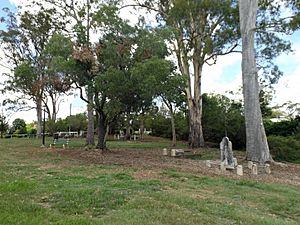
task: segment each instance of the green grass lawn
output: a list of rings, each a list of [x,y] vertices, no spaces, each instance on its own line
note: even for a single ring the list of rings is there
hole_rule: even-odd
[[[60,156],[52,152],[40,150],[40,141],[27,139],[0,139],[0,225],[16,225],[59,224],[63,225],[74,224],[82,225],[87,224],[126,224],[133,225],[156,224],[176,224],[180,225],[187,224],[273,224],[300,224],[300,191],[299,187],[277,184],[267,184],[244,180],[235,180],[219,177],[206,177],[180,173],[172,169],[160,171],[160,178],[139,179],[134,176],[136,169],[113,165],[107,166],[86,163],[69,158]],[[131,148],[140,149],[159,148],[169,145],[169,142],[154,142],[138,143],[113,141],[108,143],[109,148]],[[71,141],[71,148],[82,146],[82,141]],[[52,141],[47,139],[48,144]]]

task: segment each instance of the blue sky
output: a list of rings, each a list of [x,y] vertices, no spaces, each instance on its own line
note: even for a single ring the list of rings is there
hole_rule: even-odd
[[[205,66],[203,72],[203,78],[202,82],[203,92],[212,93],[224,94],[228,91],[236,92],[242,87],[241,76],[241,54],[232,54],[218,58],[216,66]],[[276,93],[274,97],[273,105],[282,104],[290,100],[294,102],[300,102],[300,91],[298,87],[300,83],[300,33],[299,31],[290,36],[283,37],[292,42],[295,53],[287,55],[282,55],[276,59],[276,62],[284,73],[284,75],[275,87]],[[59,117],[63,118],[69,114],[69,105],[72,104],[72,114],[85,111],[85,104],[77,97],[65,97],[65,100],[61,107]],[[14,11],[16,10],[16,6],[12,5],[10,1],[18,4],[27,2],[27,0],[0,0],[0,9],[7,7]],[[35,112],[31,111],[32,112],[24,112],[15,114],[13,117],[20,117],[25,119],[29,122],[35,119]],[[136,19],[136,15],[130,15],[129,12],[124,12],[124,18],[131,20],[132,19]],[[0,67],[0,80],[2,80],[1,75],[5,69]],[[0,24],[0,29],[4,29],[3,25]],[[1,12],[0,11],[0,16],[6,15]]]
[[[4,8],[8,8],[12,11],[15,11],[16,9],[16,7],[12,4],[11,4],[9,0],[0,0],[1,4],[0,2],[0,9],[1,9],[0,13],[0,17],[4,17],[5,15],[5,14],[2,9]],[[0,28],[1,30],[5,28],[3,24],[1,22],[0,24]]]

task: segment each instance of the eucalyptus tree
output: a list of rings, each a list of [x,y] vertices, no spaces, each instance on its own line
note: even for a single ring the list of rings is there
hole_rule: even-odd
[[[57,14],[69,25],[63,30],[72,40],[75,46],[83,52],[88,53],[93,51],[92,47],[94,43],[91,38],[92,32],[96,32],[94,17],[99,7],[101,8],[103,1],[99,0],[84,0],[80,1],[74,0],[46,0],[42,1],[35,1],[34,4],[39,6],[43,9],[44,2],[48,3],[51,8],[56,9]],[[89,66],[92,66],[88,61],[86,65],[81,67],[81,70],[77,77],[75,76],[72,77],[72,82],[81,90],[85,89],[86,94],[87,96],[88,102],[93,102],[93,88],[95,73],[94,75],[95,70]],[[88,145],[94,145],[94,110],[92,105],[89,103],[87,104],[88,118],[88,123],[86,143]],[[84,100],[86,95],[82,95]]]
[[[48,114],[48,126],[51,133],[55,131],[53,129],[57,118],[57,114],[59,110],[61,104],[63,100],[61,97],[62,94],[68,95],[72,86],[72,82],[70,76],[75,69],[75,63],[71,56],[73,49],[73,44],[70,39],[66,38],[60,33],[55,33],[49,40],[44,49],[41,55],[41,57],[45,65],[44,71],[46,75],[44,78],[44,90],[47,96],[46,101],[50,99],[52,104],[45,104],[45,109]],[[52,109],[49,108],[52,107]]]
[[[185,88],[185,81],[184,77],[179,75],[179,74],[173,72],[168,74],[163,79],[160,83],[158,95],[162,100],[163,102],[167,107],[168,108],[171,121],[172,135],[172,145],[175,146],[176,144],[176,138],[175,117],[175,113],[177,108],[181,108],[184,106],[185,98],[184,90]]]
[[[169,29],[170,33],[169,39],[171,46],[171,50],[176,56],[178,67],[182,75],[187,77],[185,91],[186,95],[186,99],[189,115],[189,147],[194,148],[204,146],[204,142],[201,119],[202,115],[202,84],[203,68],[205,64],[215,64],[218,56],[228,54],[237,51],[239,38],[238,19],[238,10],[237,1],[223,1],[219,0],[209,1],[177,0],[166,1],[162,0],[149,1],[145,0],[136,0],[134,6],[145,7],[157,13],[156,17],[159,23]]]
[[[299,13],[300,5],[293,1],[276,2],[268,1],[261,1],[261,8],[264,12],[263,15],[259,9],[259,5],[257,0],[244,0],[239,2],[240,20],[240,26],[242,38],[242,63],[243,85],[244,107],[246,130],[246,138],[247,160],[256,161],[263,163],[267,161],[272,161],[272,158],[270,154],[265,131],[262,119],[262,115],[259,100],[259,95],[260,89],[258,81],[258,69],[256,59],[256,57],[264,56],[262,58],[269,63],[272,63],[272,59],[277,56],[282,52],[289,51],[291,46],[289,42],[283,40],[278,37],[278,33],[289,33],[299,28]],[[282,7],[283,5],[293,10],[289,17],[282,17]],[[255,32],[258,32],[258,37],[255,41]]]
[[[22,95],[15,101],[8,101],[15,103],[21,100],[29,100],[34,102],[37,115],[37,134],[41,135],[42,109],[42,105],[47,103],[46,91],[45,88],[47,83],[46,80],[47,75],[44,70],[46,65],[42,57],[42,53],[49,39],[63,24],[59,22],[55,16],[55,10],[48,10],[29,12],[29,11],[13,13],[6,9],[7,16],[3,19],[6,24],[6,29],[0,31],[0,39],[1,45],[6,57],[11,65],[13,66],[13,73],[8,75],[8,80],[5,85],[6,85],[6,90]]]

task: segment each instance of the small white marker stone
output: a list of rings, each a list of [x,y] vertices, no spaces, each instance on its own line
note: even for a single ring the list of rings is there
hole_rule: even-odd
[[[267,174],[271,174],[270,164],[269,166],[269,164],[265,164],[265,171]]]
[[[225,165],[224,162],[221,162],[220,165],[220,170],[222,171],[226,171]]]
[[[242,176],[243,176],[243,166],[241,165],[237,165],[237,175]]]
[[[210,168],[211,168],[211,164],[210,160],[206,160],[206,166]]]
[[[172,149],[171,152],[171,156],[174,157],[176,156],[176,149]]]
[[[163,156],[167,156],[168,154],[168,152],[166,148],[163,148]]]
[[[233,158],[233,162],[234,166],[237,166],[238,165],[237,158]]]
[[[258,173],[258,169],[256,164],[253,164],[252,169],[252,173],[253,175],[257,175]]]
[[[251,169],[252,169],[253,165],[253,162],[252,161],[248,161],[248,168]]]

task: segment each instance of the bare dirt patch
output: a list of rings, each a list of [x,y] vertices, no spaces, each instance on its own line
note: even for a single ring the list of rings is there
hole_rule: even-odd
[[[138,179],[163,179],[160,173],[162,169],[174,169],[179,172],[197,174],[195,175],[218,176],[230,177],[236,179],[248,179],[265,182],[289,184],[300,186],[300,165],[287,163],[282,165],[278,164],[272,164],[271,167],[272,174],[266,174],[262,168],[259,168],[259,175],[252,175],[250,170],[247,167],[247,161],[244,160],[244,153],[240,152],[235,153],[238,159],[238,164],[242,164],[244,169],[244,176],[237,176],[235,171],[231,171],[221,172],[216,164],[211,169],[206,166],[205,160],[201,160],[201,156],[198,160],[179,157],[181,158],[175,158],[168,156],[162,156],[162,150],[160,149],[143,150],[135,149],[115,149],[103,153],[99,151],[72,150],[67,149],[65,150],[47,150],[53,152],[54,152],[61,156],[64,156],[79,160],[83,162],[104,165],[118,165],[135,169],[133,176]],[[208,151],[208,150],[199,149],[190,154],[201,155]]]

